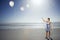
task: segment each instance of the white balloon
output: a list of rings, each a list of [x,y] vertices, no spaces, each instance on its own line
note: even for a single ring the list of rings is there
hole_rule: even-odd
[[[24,11],[24,7],[20,7],[20,10],[23,11]]]
[[[30,6],[31,5],[27,4],[26,7],[29,8]]]
[[[14,5],[14,1],[10,1],[9,3],[10,7],[13,7]]]

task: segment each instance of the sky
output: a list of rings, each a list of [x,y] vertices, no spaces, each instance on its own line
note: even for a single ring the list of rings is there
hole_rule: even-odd
[[[13,2],[14,3],[9,3],[12,1],[10,0],[0,0],[0,23],[38,23],[42,22],[42,18],[49,18],[47,17],[51,18],[51,21],[54,22],[60,22],[60,0],[12,0]]]

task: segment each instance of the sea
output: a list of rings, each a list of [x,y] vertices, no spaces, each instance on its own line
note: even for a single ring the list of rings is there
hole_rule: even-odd
[[[0,29],[13,29],[26,28],[46,28],[46,24],[44,23],[10,23],[6,24],[8,23],[2,24],[0,22]],[[52,22],[53,29],[54,28],[60,28],[60,22]]]

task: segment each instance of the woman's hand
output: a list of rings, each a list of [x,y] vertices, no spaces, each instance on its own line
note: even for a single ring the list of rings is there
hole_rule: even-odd
[[[42,18],[43,21],[46,22],[46,20]]]

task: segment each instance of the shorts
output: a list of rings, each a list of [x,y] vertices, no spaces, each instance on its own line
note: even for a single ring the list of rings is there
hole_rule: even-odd
[[[50,29],[46,29],[46,32],[50,32]]]

